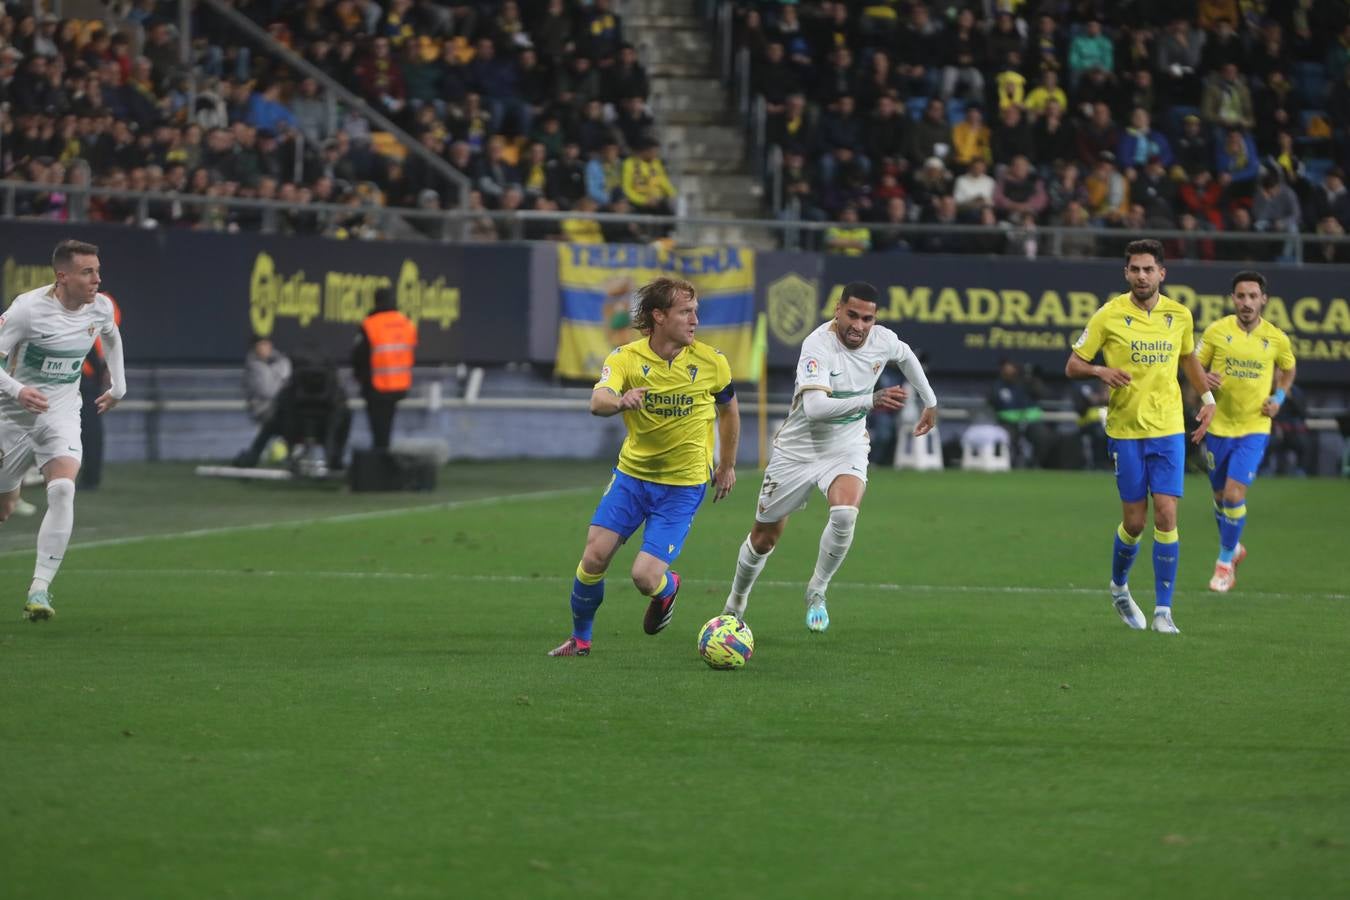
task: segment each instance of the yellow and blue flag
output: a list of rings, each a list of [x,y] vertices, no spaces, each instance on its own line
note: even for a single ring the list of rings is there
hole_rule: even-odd
[[[723,352],[731,366],[733,378],[752,382],[759,377],[753,369],[755,258],[753,249],[737,247],[676,248],[658,245],[562,244],[558,248],[561,313],[556,368],[558,376],[594,380],[611,350],[640,336],[631,327],[633,295],[640,286],[662,275],[689,280],[699,295],[697,340]]]

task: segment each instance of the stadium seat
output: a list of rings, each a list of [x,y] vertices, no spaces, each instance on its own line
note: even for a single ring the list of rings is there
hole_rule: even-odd
[[[961,469],[966,470],[994,472],[1011,470],[1011,460],[1009,438],[1006,430],[998,425],[982,424],[969,426],[961,436],[962,456]]]
[[[1309,183],[1320,186],[1324,181],[1327,174],[1335,165],[1335,161],[1328,158],[1309,158],[1304,160],[1304,174]]]
[[[919,471],[940,470],[944,467],[939,429],[935,427],[926,435],[916,438],[912,434],[912,425],[906,426],[902,424],[897,438],[893,467],[897,469],[911,469]]]
[[[1332,133],[1332,126],[1327,112],[1322,109],[1306,109],[1301,112],[1301,128],[1295,137],[1295,143],[1307,152],[1313,152],[1329,149]]]
[[[1296,95],[1304,106],[1319,107],[1325,102],[1327,95],[1328,81],[1325,68],[1321,62],[1297,62],[1292,65]]]
[[[954,97],[948,101],[946,106],[949,124],[955,125],[964,119],[967,104],[964,100]]]
[[[912,433],[920,417],[919,403],[909,403],[904,406],[896,416],[897,435],[895,452],[892,464],[895,469],[912,469],[920,471],[944,469],[941,439],[938,428],[934,427],[928,434],[918,438],[913,437]]]
[[[928,102],[928,97],[910,97],[906,102],[907,111],[911,119],[916,120],[920,120]]]

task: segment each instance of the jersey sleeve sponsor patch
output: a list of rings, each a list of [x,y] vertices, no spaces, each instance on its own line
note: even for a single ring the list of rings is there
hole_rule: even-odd
[[[803,361],[803,371],[809,376],[817,376],[820,372],[820,364],[818,360],[814,358],[808,358]]]

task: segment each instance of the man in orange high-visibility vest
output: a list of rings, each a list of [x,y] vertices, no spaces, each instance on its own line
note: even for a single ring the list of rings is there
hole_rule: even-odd
[[[352,355],[353,372],[361,386],[375,449],[389,449],[396,405],[411,388],[414,353],[417,342],[416,326],[396,308],[392,291],[386,287],[375,292],[375,310],[364,319]]]

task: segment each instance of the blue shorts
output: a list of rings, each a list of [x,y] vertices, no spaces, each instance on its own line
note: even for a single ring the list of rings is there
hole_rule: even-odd
[[[1269,435],[1265,433],[1255,433],[1236,437],[1222,437],[1208,434],[1205,438],[1206,456],[1211,484],[1214,491],[1222,491],[1228,478],[1248,486],[1254,481],[1266,451]]]
[[[706,493],[707,485],[680,486],[659,484],[635,478],[616,470],[589,523],[617,532],[625,541],[645,522],[642,550],[670,564],[679,556],[695,515]]]
[[[1151,493],[1179,497],[1183,496],[1185,457],[1185,434],[1177,434],[1158,438],[1120,439],[1109,438],[1108,446],[1114,465],[1119,496],[1123,502],[1131,503],[1143,500]]]

